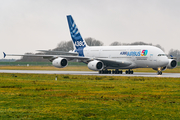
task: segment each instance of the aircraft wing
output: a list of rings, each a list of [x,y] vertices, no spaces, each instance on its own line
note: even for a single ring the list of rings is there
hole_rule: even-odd
[[[44,57],[42,58],[51,60],[55,59],[59,57],[66,58],[68,60],[79,59],[77,60],[85,61],[86,62],[91,60],[91,58],[87,57],[78,56],[66,55],[42,55],[28,54],[5,54],[3,51],[4,57],[5,58],[7,56],[19,56],[34,57]]]
[[[132,64],[131,62],[119,60],[114,59],[100,58],[93,58],[80,56],[64,55],[39,55],[27,54],[21,55],[23,54],[5,54],[3,51],[4,57],[9,56],[19,56],[34,57],[43,57],[45,59],[53,60],[59,57],[64,58],[68,59],[66,60],[71,60],[76,59],[81,61],[87,63],[94,60],[98,60],[103,62],[104,64],[104,65],[112,67],[126,67]]]
[[[46,59],[56,57],[58,55],[54,56],[56,55],[42,55],[28,54],[5,54],[3,51],[4,57],[5,58],[7,56],[20,56],[33,57],[39,57],[48,58]]]

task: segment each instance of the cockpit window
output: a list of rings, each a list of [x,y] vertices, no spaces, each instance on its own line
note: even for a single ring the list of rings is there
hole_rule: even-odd
[[[165,54],[158,54],[158,56],[168,56]]]

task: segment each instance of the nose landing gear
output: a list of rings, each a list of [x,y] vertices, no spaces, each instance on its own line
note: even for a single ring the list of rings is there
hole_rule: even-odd
[[[162,75],[162,72],[160,67],[159,66],[157,73],[157,75]]]
[[[158,75],[162,75],[162,71],[158,71],[157,74]]]

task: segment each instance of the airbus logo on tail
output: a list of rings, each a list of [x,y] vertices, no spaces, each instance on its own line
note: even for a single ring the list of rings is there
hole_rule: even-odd
[[[71,35],[75,35],[79,34],[79,32],[77,28],[74,24],[74,22],[71,28]]]

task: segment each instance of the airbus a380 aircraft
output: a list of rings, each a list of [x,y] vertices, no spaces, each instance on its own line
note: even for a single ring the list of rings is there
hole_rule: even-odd
[[[7,56],[33,56],[42,57],[51,61],[53,66],[60,68],[66,67],[68,65],[68,61],[75,59],[79,60],[78,61],[86,63],[89,69],[97,71],[101,74],[106,74],[110,73],[115,74],[122,74],[122,69],[126,69],[126,74],[133,74],[133,73],[132,69],[139,68],[153,68],[153,69],[158,71],[156,74],[161,75],[163,70],[164,71],[167,67],[171,69],[176,67],[178,62],[174,59],[168,59],[168,58],[164,52],[160,49],[156,47],[152,46],[88,46],[83,38],[82,38],[80,33],[71,15],[68,15],[67,18],[70,32],[73,43],[74,48],[73,52],[63,52],[59,51],[59,55],[23,55],[7,54]],[[113,71],[109,70],[107,69],[114,69]],[[4,54],[4,58],[6,56],[5,52]],[[62,53],[64,54],[66,55],[62,55]]]

